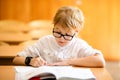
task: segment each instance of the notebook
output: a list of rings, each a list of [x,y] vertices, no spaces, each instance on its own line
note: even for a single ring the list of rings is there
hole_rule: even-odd
[[[32,78],[37,77],[39,78],[40,76],[40,80],[47,80],[48,77],[48,80],[51,78],[53,78],[53,80],[56,80],[54,79],[59,80],[96,80],[96,78],[93,74],[89,68],[78,68],[70,66],[42,66],[37,68],[25,66],[15,66],[16,73],[16,77],[15,80],[32,80]],[[44,77],[41,77],[41,75],[44,75]]]

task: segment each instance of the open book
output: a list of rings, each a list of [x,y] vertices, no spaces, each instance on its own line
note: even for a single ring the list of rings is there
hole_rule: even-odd
[[[56,78],[58,80],[96,80],[95,76],[93,74],[89,68],[77,68],[70,66],[42,66],[38,68],[29,67],[27,66],[28,67],[24,66],[17,66],[15,67],[16,73],[16,80],[29,80],[34,77],[37,76],[46,75],[44,74],[49,75],[44,77],[45,78],[45,79],[41,79],[41,80],[45,80],[46,79],[49,78]]]

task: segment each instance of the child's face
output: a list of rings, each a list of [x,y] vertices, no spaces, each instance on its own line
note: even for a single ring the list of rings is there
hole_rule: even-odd
[[[74,29],[70,30],[68,28],[64,28],[57,26],[55,26],[53,30],[53,35],[55,38],[59,46],[60,45],[62,47],[67,45],[72,39],[75,35],[76,33],[76,31]]]

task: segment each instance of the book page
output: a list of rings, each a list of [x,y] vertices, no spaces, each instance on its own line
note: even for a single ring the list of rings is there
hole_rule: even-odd
[[[73,79],[76,80],[82,79],[85,80],[95,80],[95,77],[92,73],[90,69],[86,68],[75,68],[71,66],[42,66],[37,68],[31,67],[27,67],[23,66],[25,67],[15,67],[15,68],[17,72],[17,73],[21,73],[23,75],[21,75],[23,79],[24,80],[30,79],[30,78],[40,74],[43,73],[49,73],[47,72],[54,74],[58,80],[65,80],[69,79],[70,80],[70,79],[73,80]],[[17,80],[19,80],[18,78]]]
[[[70,68],[72,69],[68,68],[67,69],[57,70],[57,72],[58,72],[56,76],[57,76],[59,80],[82,80],[80,79],[85,80],[95,80],[96,79],[94,75],[93,74],[90,69],[76,68]]]
[[[58,67],[60,69],[64,69],[62,68],[66,69],[72,66],[42,66],[37,68],[29,66],[17,66],[15,67],[16,73],[16,80],[26,80],[30,78],[40,74],[43,73],[51,73],[55,75],[56,77],[56,75],[58,72],[57,73]],[[21,79],[17,79],[20,78],[21,75]]]

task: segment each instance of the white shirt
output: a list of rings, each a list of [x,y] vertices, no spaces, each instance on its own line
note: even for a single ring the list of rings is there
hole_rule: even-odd
[[[63,47],[60,47],[57,43],[54,36],[50,35],[46,36],[45,36],[41,38],[34,44],[26,48],[17,55],[22,56],[28,56],[35,57],[40,56],[49,63],[55,62],[68,59],[75,58],[79,58],[88,56],[96,54],[96,53],[101,54],[101,52],[100,51],[93,48],[89,45],[88,44],[87,42],[79,38],[75,37],[71,40],[69,44]]]

